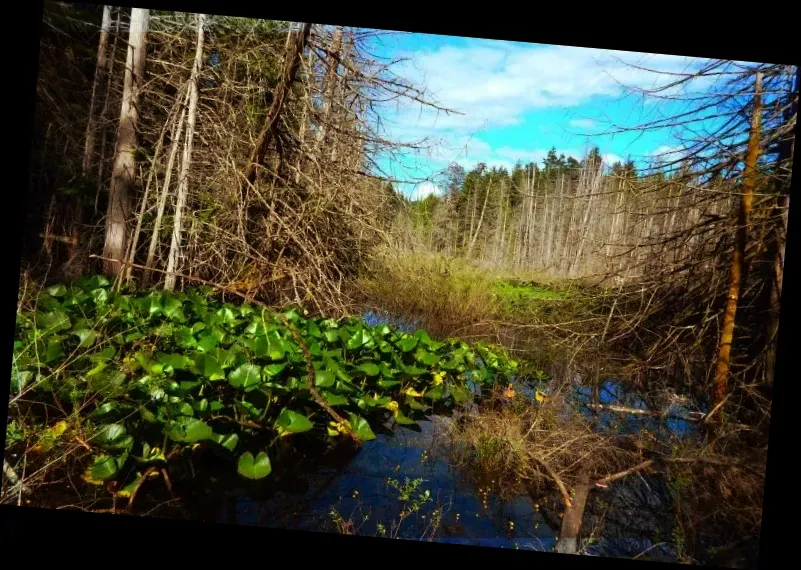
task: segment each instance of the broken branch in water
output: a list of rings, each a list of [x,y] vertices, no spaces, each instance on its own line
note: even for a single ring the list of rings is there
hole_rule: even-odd
[[[668,410],[660,411],[653,411],[614,405],[594,404],[586,404],[587,407],[596,410],[609,411],[619,413],[626,413],[638,415],[649,415],[659,417],[668,417],[690,421],[702,421],[706,416],[701,412],[690,412],[683,414],[672,413]]]

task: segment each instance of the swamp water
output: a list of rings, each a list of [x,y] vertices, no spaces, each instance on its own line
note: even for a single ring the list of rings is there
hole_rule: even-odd
[[[420,423],[419,431],[399,427],[392,433],[379,433],[376,439],[365,443],[356,453],[333,465],[324,459],[301,472],[296,481],[258,497],[242,489],[227,493],[217,504],[210,516],[220,522],[309,531],[341,532],[344,520],[353,534],[521,549],[553,551],[559,532],[561,503],[554,493],[537,499],[538,507],[527,493],[503,501],[491,483],[480,489],[471,477],[450,462],[449,417],[433,416]],[[659,477],[636,474],[612,485],[608,489],[591,491],[585,512],[582,536],[586,537],[598,519],[604,519],[599,535],[584,551],[592,555],[630,557],[640,555],[641,559],[677,560],[675,541],[671,536],[673,515],[666,483]],[[573,401],[582,412],[593,418],[598,430],[626,433],[647,429],[656,437],[674,439],[696,436],[694,424],[679,417],[660,417],[592,410],[586,405],[592,401],[592,389],[573,385]],[[619,383],[608,380],[599,390],[599,403],[645,409],[645,402],[636,394],[625,391]],[[368,324],[390,322],[406,330],[414,330],[417,322],[398,322],[378,313],[365,314]],[[417,499],[420,504],[415,513],[406,513]],[[526,387],[519,387],[520,392],[526,394]]]

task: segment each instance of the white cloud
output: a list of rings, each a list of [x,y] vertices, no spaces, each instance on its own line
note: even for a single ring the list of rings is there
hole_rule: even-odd
[[[569,122],[569,126],[575,127],[581,129],[589,129],[593,128],[596,124],[595,120],[589,119],[574,119]]]
[[[621,157],[615,154],[611,153],[608,153],[601,155],[605,165],[609,166],[617,162],[625,163],[625,160]]]
[[[416,187],[412,193],[411,198],[414,200],[421,200],[433,194],[436,195],[442,195],[442,189],[438,186],[430,182],[423,182]]]
[[[411,59],[400,67],[399,74],[417,83],[426,85],[431,97],[444,107],[459,111],[464,114],[447,116],[417,107],[404,114],[405,124],[412,123],[438,131],[453,129],[463,132],[478,128],[518,124],[527,110],[546,108],[570,108],[580,105],[597,96],[615,96],[623,93],[622,84],[638,88],[649,88],[667,84],[676,78],[630,67],[627,62],[662,71],[681,72],[696,64],[690,58],[574,47],[473,40],[467,47],[461,48],[448,45],[434,50],[423,50],[406,54]],[[574,126],[591,127],[585,120],[579,119]]]
[[[521,124],[527,111],[548,108],[575,108],[598,96],[616,96],[625,93],[622,84],[639,88],[649,88],[666,84],[676,77],[633,68],[626,63],[634,63],[643,67],[676,73],[697,67],[699,60],[678,56],[641,54],[630,52],[485,40],[469,40],[464,47],[450,45],[398,55],[408,58],[394,71],[415,84],[426,86],[428,97],[441,106],[462,114],[449,114],[414,103],[406,103],[390,113],[389,137],[402,142],[413,142],[428,136],[432,142],[440,141],[425,154],[431,161],[439,163],[457,162],[467,167],[483,162],[511,168],[516,160],[541,162],[548,150],[493,148],[476,137],[482,130]],[[570,126],[587,130],[598,125],[590,118],[576,118],[568,122]],[[572,151],[564,154],[579,159],[585,153]]]

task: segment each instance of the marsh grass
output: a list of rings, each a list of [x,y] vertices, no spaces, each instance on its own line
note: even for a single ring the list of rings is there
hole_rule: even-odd
[[[540,494],[546,488],[555,488],[557,478],[569,489],[574,488],[582,472],[598,478],[636,463],[636,454],[617,445],[613,437],[595,432],[584,418],[570,407],[563,390],[555,390],[540,402],[517,392],[511,397],[498,390],[490,396],[483,406],[471,411],[463,412],[455,423],[452,434],[454,441],[454,462],[475,475],[477,481],[494,481],[501,496],[513,497],[525,489]]]

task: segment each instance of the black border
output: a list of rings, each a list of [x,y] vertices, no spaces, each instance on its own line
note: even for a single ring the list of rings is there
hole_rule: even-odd
[[[572,6],[529,4],[530,9],[466,4],[445,7],[437,14],[431,6],[405,2],[394,5],[376,3],[306,6],[201,0],[137,0],[136,7],[248,16],[430,33],[764,62],[799,64],[793,10],[782,5],[763,7],[721,5],[705,8],[698,4],[657,6],[655,12],[645,12],[642,4]],[[335,566],[432,563],[441,554],[446,562],[509,563],[619,567],[642,562],[487,548],[376,539],[169,520],[0,506],[1,539],[6,557],[17,554],[37,560],[49,554],[62,560],[73,553],[84,563],[102,562],[100,551],[109,550],[112,565],[127,559],[134,563],[157,564],[165,562],[164,554],[186,562],[198,555],[210,563],[212,554],[222,554],[221,561],[239,563],[254,556],[257,564],[274,565],[288,553],[294,566],[307,555]],[[793,343],[791,336],[798,301],[800,236],[798,166],[793,171],[782,302],[759,563],[759,568],[769,568],[794,546],[789,537],[790,525],[778,522],[784,496],[794,497],[794,489],[784,480],[791,472],[786,405],[796,400],[790,395]],[[11,276],[5,316],[7,357],[10,362],[19,271],[26,192],[42,10],[42,1],[20,3],[26,10],[4,20],[10,28],[23,32],[7,39],[5,63],[22,62],[22,69],[13,75],[6,70],[5,94],[22,95],[5,119],[22,118],[21,131],[4,130],[17,157],[8,159],[4,173],[18,175],[17,181],[6,182],[5,198],[15,200],[4,212],[9,233],[2,248],[3,264]],[[8,407],[0,406],[4,426]],[[5,374],[0,389],[8,394]]]

